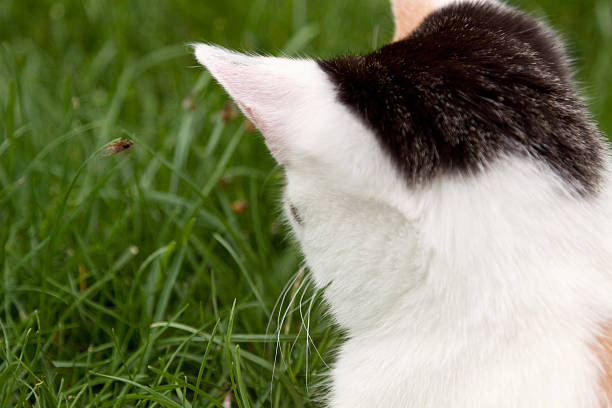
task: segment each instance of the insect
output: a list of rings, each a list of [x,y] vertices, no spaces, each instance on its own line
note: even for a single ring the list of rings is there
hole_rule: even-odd
[[[112,142],[106,146],[105,152],[108,156],[117,154],[123,151],[128,149],[134,145],[134,141],[127,139],[119,138]]]

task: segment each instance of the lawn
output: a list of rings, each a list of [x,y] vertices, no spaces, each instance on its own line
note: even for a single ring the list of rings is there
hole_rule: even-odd
[[[224,407],[289,407],[314,406],[324,390],[321,386],[341,336],[325,312],[320,293],[313,289],[295,244],[289,237],[277,205],[283,178],[259,137],[228,102],[227,96],[202,68],[197,67],[186,42],[205,41],[252,52],[329,57],[342,52],[367,52],[387,42],[393,33],[387,0],[226,0],[222,1],[166,0],[65,0],[0,0],[0,406],[80,407],[95,406]],[[531,0],[518,3],[557,27],[568,41],[580,86],[603,131],[612,135],[612,4],[607,0]],[[119,138],[131,139],[135,145],[111,155],[107,145]]]

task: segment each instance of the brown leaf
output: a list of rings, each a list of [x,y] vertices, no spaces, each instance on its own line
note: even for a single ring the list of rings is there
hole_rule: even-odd
[[[233,211],[238,213],[242,213],[243,212],[247,209],[249,205],[248,201],[244,200],[238,200],[233,202],[231,206]]]
[[[78,268],[79,274],[79,287],[81,292],[85,292],[87,290],[86,273],[85,267],[81,264],[80,264]]]
[[[237,116],[237,113],[235,109],[234,105],[231,101],[227,101],[224,106],[223,110],[222,111],[222,120],[227,123],[228,122],[233,118]]]
[[[246,119],[245,120],[246,126],[245,131],[251,133],[249,132],[254,132],[256,129],[255,125],[250,121]]]

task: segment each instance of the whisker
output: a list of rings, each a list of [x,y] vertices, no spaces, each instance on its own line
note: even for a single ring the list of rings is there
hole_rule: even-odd
[[[279,314],[277,320],[277,340],[274,355],[272,374],[271,378],[270,387],[270,394],[272,394],[277,361],[280,343],[280,332],[281,330],[280,313],[286,297],[290,289],[295,283],[302,274],[305,268],[305,267],[300,268],[288,282],[283,289],[272,310],[268,324],[266,330],[266,336],[269,332],[269,330],[274,314],[278,308]],[[282,358],[282,351],[281,356]]]
[[[300,270],[299,277],[302,281],[296,280],[293,286],[294,291],[288,304],[287,309],[283,315],[277,330],[277,351],[280,350],[281,355],[281,359],[287,367],[287,362],[280,346],[280,339],[281,331],[285,323],[286,318],[291,310],[291,306],[297,297],[304,285],[307,281],[303,279],[305,267]],[[289,327],[286,327],[285,334],[288,334]],[[299,285],[296,289],[296,285],[299,281]],[[276,361],[276,354],[275,359]]]
[[[322,293],[324,289],[319,289],[311,299],[311,300],[308,311],[307,312],[307,328],[306,332],[307,334],[307,338],[309,338],[311,343],[313,346],[315,351],[323,364],[326,368],[330,369],[329,365],[327,364],[314,343],[313,339],[310,335],[310,322],[311,312],[314,305],[314,303],[318,297]]]

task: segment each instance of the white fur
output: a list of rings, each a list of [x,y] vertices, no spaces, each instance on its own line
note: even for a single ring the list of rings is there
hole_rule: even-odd
[[[350,338],[343,348],[333,374],[334,386],[331,407],[596,407],[599,403],[599,366],[591,348],[597,328],[611,316],[611,286],[609,270],[612,260],[610,196],[584,203],[560,192],[555,177],[526,160],[510,159],[500,162],[480,176],[469,179],[442,179],[422,191],[406,191],[407,215],[402,217],[403,209],[387,205],[374,205],[348,196],[321,209],[317,202],[330,203],[330,197],[319,194],[302,203],[305,212],[318,214],[310,224],[310,216],[306,214],[300,243],[316,277],[334,277],[326,293],[340,323],[349,329]],[[295,195],[306,197],[313,191],[301,191]]]
[[[263,133],[287,172],[286,202],[296,207],[304,224],[292,223],[316,284],[324,288],[332,313],[349,335],[332,372],[332,390],[328,402],[333,408],[382,407],[558,407],[587,408],[600,406],[599,364],[592,347],[599,329],[612,315],[612,192],[610,178],[596,197],[578,198],[546,167],[529,158],[503,157],[478,174],[461,176],[442,176],[425,186],[409,188],[390,163],[371,133],[350,111],[336,100],[333,86],[314,61],[244,56],[200,44],[195,54],[245,110],[264,126]]]

